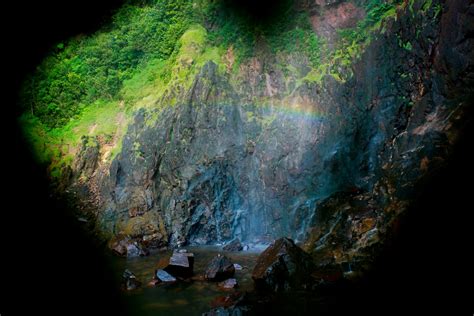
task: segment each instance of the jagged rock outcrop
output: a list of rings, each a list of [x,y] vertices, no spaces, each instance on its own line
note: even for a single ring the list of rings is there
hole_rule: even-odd
[[[128,291],[136,290],[137,289],[141,286],[141,282],[138,280],[134,274],[134,273],[127,269],[128,270],[125,270],[122,276],[123,282],[123,288]]]
[[[241,251],[243,250],[243,246],[240,241],[239,239],[235,239],[223,247],[223,250],[226,251]]]
[[[175,277],[185,278],[189,278],[193,276],[194,270],[193,272],[194,266],[194,253],[182,253],[174,252],[170,258],[168,264],[162,269],[166,272],[170,274]]]
[[[93,175],[96,170],[98,165],[99,155],[99,148],[100,146],[97,140],[93,137],[83,136],[80,149],[76,158],[75,161],[74,169],[77,170],[76,175],[84,181],[88,180]]]
[[[361,260],[385,235],[394,219],[405,210],[414,195],[416,183],[444,162],[466,120],[464,114],[468,109],[474,81],[473,7],[464,0],[443,1],[441,11],[430,8],[422,14],[415,14],[406,6],[377,33],[351,70],[352,74],[344,83],[327,74],[320,82],[303,81],[297,85],[291,75],[286,76],[275,64],[276,57],[270,54],[262,54],[243,64],[236,79],[221,73],[215,63],[209,62],[200,70],[189,90],[178,95],[177,106],[138,111],[123,140],[122,149],[110,166],[99,172],[95,171],[97,151],[94,146],[81,150],[76,163],[76,173],[95,180],[100,185],[94,193],[98,201],[97,219],[101,229],[113,235],[125,234],[151,247],[176,246],[188,243],[205,244],[228,241],[237,238],[244,241],[265,237],[289,236],[303,242],[306,250],[314,254],[320,265]],[[348,13],[353,2],[339,1],[333,4],[316,3],[322,8],[311,7],[314,28],[326,21],[351,25],[363,12]],[[287,61],[303,73],[308,72],[304,58],[296,56]],[[346,21],[336,21],[332,7],[348,15]],[[412,7],[415,13],[422,8],[424,1],[415,1]],[[269,101],[264,104],[255,104],[255,100],[264,97]],[[158,101],[166,104],[166,96]]]
[[[235,272],[235,268],[231,260],[227,257],[219,254],[219,255],[213,258],[209,263],[205,273],[205,278],[210,281],[223,281],[233,277]]]
[[[125,257],[133,257],[144,256],[148,255],[148,250],[142,246],[142,244],[132,239],[128,236],[123,235],[119,235],[112,238],[109,243],[109,248],[113,250],[115,254]]]
[[[294,244],[293,240],[286,238],[280,238],[272,243],[259,257],[252,274],[256,289],[260,291],[269,291],[280,292],[292,290],[299,290],[304,289],[309,290],[316,283],[311,274],[316,270],[316,268],[310,255]]]

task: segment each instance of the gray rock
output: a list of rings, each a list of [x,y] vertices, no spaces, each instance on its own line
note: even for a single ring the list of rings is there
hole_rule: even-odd
[[[118,236],[109,243],[109,247],[113,250],[114,253],[120,256],[131,258],[141,256],[147,256],[149,253],[147,249],[141,245],[136,241],[132,239],[127,236]]]
[[[218,255],[212,259],[207,268],[205,274],[205,278],[210,281],[221,281],[233,277],[235,270],[234,266],[230,259],[222,255]]]
[[[163,270],[172,275],[176,277],[187,278],[191,277],[193,275],[194,259],[194,253],[178,253],[174,252],[170,258],[167,266]]]
[[[244,268],[242,266],[236,263],[232,264],[234,265],[235,270],[241,270]]]
[[[123,274],[123,283],[124,287],[127,291],[131,291],[139,288],[140,286],[141,288],[141,283],[136,277],[130,270],[126,269]]]
[[[242,251],[243,249],[243,247],[239,239],[234,239],[234,240],[230,242],[225,246],[223,248],[224,251],[229,251],[233,252],[238,251]]]
[[[232,289],[236,287],[237,287],[237,280],[234,278],[230,278],[222,282],[220,282],[219,281],[218,286],[224,289]]]
[[[161,269],[157,269],[155,273],[155,277],[160,281],[166,283],[172,283],[177,281],[177,279],[167,272]]]
[[[139,247],[138,247],[136,243],[128,243],[126,247],[127,253],[127,257],[136,257],[140,256],[140,252],[141,252]]]
[[[270,52],[260,53],[249,61],[242,63],[237,76],[230,74],[223,75],[216,64],[209,62],[202,67],[187,91],[181,86],[173,87],[157,101],[155,110],[138,110],[123,139],[121,151],[109,166],[99,163],[100,145],[96,138],[84,138],[73,166],[76,192],[84,201],[97,200],[97,222],[100,230],[115,236],[120,235],[119,226],[136,227],[133,238],[152,237],[151,247],[175,246],[189,244],[214,244],[237,238],[244,241],[272,239],[287,236],[302,243],[326,264],[350,261],[355,253],[360,254],[384,238],[381,234],[390,230],[388,226],[405,210],[416,195],[416,184],[447,161],[467,119],[468,98],[473,86],[472,12],[466,0],[452,0],[452,10],[442,10],[437,17],[433,6],[425,13],[397,12],[398,18],[385,23],[383,36],[374,35],[364,51],[343,74],[344,78],[328,74],[316,82],[306,80],[311,64],[303,53],[280,58]],[[357,192],[357,197],[340,204],[331,202],[338,193]],[[125,254],[124,246],[118,245],[117,253]],[[413,7],[419,8],[423,2],[416,0]],[[373,210],[392,210],[372,215]],[[409,44],[409,49],[400,47],[400,43]],[[176,106],[168,106],[171,100],[176,101]],[[281,65],[290,66],[284,72]],[[327,2],[317,0],[324,7]]]

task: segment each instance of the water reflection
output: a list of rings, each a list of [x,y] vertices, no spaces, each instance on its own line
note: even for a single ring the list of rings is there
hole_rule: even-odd
[[[125,269],[130,269],[143,284],[142,289],[123,293],[124,299],[129,307],[130,313],[134,315],[198,315],[211,309],[211,302],[221,296],[237,291],[245,292],[253,289],[253,282],[251,276],[252,270],[255,264],[261,248],[253,251],[231,252],[223,252],[220,247],[212,246],[202,246],[198,247],[187,247],[186,249],[195,254],[194,275],[203,275],[212,258],[219,253],[224,254],[234,262],[242,266],[242,270],[236,270],[235,274],[238,284],[238,288],[225,290],[218,287],[217,283],[204,281],[181,281],[174,284],[166,284],[155,287],[147,287],[148,283],[152,278],[158,262],[171,253],[170,251],[153,254],[147,257],[129,259],[117,258],[115,269],[119,277]]]

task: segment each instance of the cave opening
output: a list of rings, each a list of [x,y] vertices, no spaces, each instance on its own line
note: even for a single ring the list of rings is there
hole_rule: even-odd
[[[26,295],[32,306],[0,306],[0,313],[25,311],[33,306],[53,314],[97,312],[128,315],[157,313],[191,315],[207,312],[290,313],[331,315],[363,312],[374,315],[390,307],[398,314],[413,306],[427,313],[443,307],[455,310],[466,301],[454,271],[468,271],[464,230],[459,223],[468,223],[464,205],[469,203],[469,187],[459,180],[473,176],[469,144],[472,134],[472,10],[466,1],[415,1],[410,5],[396,1],[182,1],[162,0],[100,3],[23,5],[13,9],[17,24],[26,26],[11,33],[8,123],[4,128],[15,154],[5,154],[8,177],[7,199],[15,210],[5,211],[2,222],[6,259],[2,261],[2,270],[11,272],[6,283],[8,296]],[[51,290],[69,309],[51,302],[44,294],[24,289],[35,277],[29,274],[32,259],[43,276],[69,276],[59,284],[42,276],[41,286]],[[259,268],[279,252],[286,254],[269,265],[277,273],[262,281]],[[13,222],[30,242],[18,246],[9,232]],[[193,277],[169,267],[178,262],[195,268]],[[38,153],[49,155],[48,160],[38,162]],[[441,249],[456,256],[440,254]]]

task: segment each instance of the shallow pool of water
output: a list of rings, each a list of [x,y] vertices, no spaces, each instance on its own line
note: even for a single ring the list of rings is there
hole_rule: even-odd
[[[187,247],[188,252],[193,252],[195,257],[194,270],[194,275],[203,275],[209,262],[218,254],[224,254],[234,262],[242,266],[243,270],[236,270],[235,275],[239,285],[236,289],[224,290],[218,287],[217,283],[204,281],[180,281],[174,284],[160,285],[153,287],[148,287],[148,283],[152,278],[155,270],[160,259],[170,254],[172,252],[163,252],[150,255],[151,256],[130,259],[118,258],[116,265],[117,274],[121,275],[125,269],[131,270],[142,283],[142,288],[128,292],[124,292],[123,296],[130,313],[134,315],[200,315],[212,308],[211,302],[220,296],[224,296],[236,291],[246,292],[253,289],[253,282],[251,276],[252,270],[262,249],[252,251],[230,252],[223,252],[220,247],[211,246],[199,247]]]

